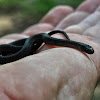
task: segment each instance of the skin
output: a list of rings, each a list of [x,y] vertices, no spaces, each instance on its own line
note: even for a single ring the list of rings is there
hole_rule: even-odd
[[[51,29],[52,31],[54,27],[50,24],[46,23],[41,23],[34,25],[34,28],[33,25],[28,28],[25,30],[24,30],[23,34],[26,35],[32,36],[34,34],[45,32],[49,30],[50,31]]]
[[[94,47],[95,53],[92,55],[88,55],[84,54],[81,52],[72,48],[58,47],[55,48],[55,46],[45,45],[37,51],[37,54],[30,56],[24,58],[18,61],[0,66],[0,100],[91,100],[95,88],[100,78],[100,47],[99,30],[97,33],[97,22],[95,25],[91,26],[85,30],[86,31],[82,33],[83,35],[75,33],[68,33],[69,36],[71,40],[79,41],[90,45]],[[57,7],[53,9],[49,12],[54,12],[56,20],[59,24],[55,26],[55,25],[52,21],[48,23],[44,20],[43,24],[44,23],[51,24],[47,26],[45,31],[45,28],[38,24],[37,27],[33,25],[34,26],[31,26],[30,32],[26,34],[25,35],[25,31],[22,33],[23,37],[32,35],[37,34],[33,32],[32,28],[36,27],[35,29],[37,33],[42,31],[42,33],[44,29],[44,32],[49,31],[49,26],[52,25],[53,29],[60,24],[61,19],[60,21],[59,19],[69,16],[69,15],[65,16],[61,14],[60,16],[56,16],[58,13],[58,11],[56,15],[55,9],[57,9]],[[1,38],[0,41],[1,44],[6,43],[8,43],[12,41],[20,38],[20,34],[17,37],[15,33],[15,37],[11,35],[8,36],[8,39],[4,37]],[[93,0],[87,0],[84,2],[90,2],[89,10],[90,9],[93,13],[93,9],[91,7],[93,4]],[[59,34],[58,34],[53,37],[64,39],[63,35]],[[82,9],[81,5],[79,6],[81,12],[83,8],[83,10],[88,6],[84,4],[84,6]],[[46,16],[49,18],[52,18],[47,14]],[[67,26],[63,26],[66,28],[63,30],[66,30]],[[100,0],[95,0],[95,2],[100,1]],[[59,14],[62,9],[60,10],[59,6]],[[88,14],[89,13],[91,11],[87,10]],[[91,16],[92,13],[87,16]],[[67,11],[72,13],[72,11]],[[95,23],[93,22],[91,20],[91,23]],[[84,21],[82,19],[82,21],[80,23]],[[64,9],[63,12],[65,11],[66,12]],[[32,34],[30,34],[31,31]],[[95,40],[98,39],[98,41]],[[95,13],[95,8],[94,11]],[[94,19],[95,21],[95,16]],[[93,34],[94,36],[91,35]]]
[[[68,15],[70,16],[67,16],[61,21],[60,22],[56,27],[55,29],[64,29],[69,26],[74,25],[75,25],[80,22],[84,19],[89,15],[89,13],[81,11],[77,11],[75,12],[74,12],[70,14]]]
[[[81,34],[84,32],[86,32],[84,31],[95,25],[100,19],[100,11],[98,11],[99,6],[96,11],[87,17],[79,23],[77,25],[73,25],[66,28],[65,31],[68,32],[74,33]]]
[[[41,20],[40,23],[47,23],[52,25],[55,26],[66,16],[73,12],[73,8],[69,6],[58,6],[56,7],[45,15]],[[56,13],[56,14],[55,15],[55,13]],[[57,17],[58,16],[60,17]]]

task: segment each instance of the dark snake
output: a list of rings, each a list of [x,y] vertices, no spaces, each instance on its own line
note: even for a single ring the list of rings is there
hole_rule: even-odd
[[[68,36],[64,31],[59,30],[55,30],[48,33],[49,34],[43,33],[37,34],[32,36],[28,38],[21,39],[10,43],[8,44],[4,44],[0,45],[0,64],[4,64],[12,62],[20,59],[27,56],[34,54],[43,43],[53,45],[60,46],[71,47],[79,50],[89,54],[93,54],[94,53],[94,49],[91,46],[84,43],[74,41],[70,40]],[[54,34],[57,34],[55,33],[60,33],[64,35],[67,39],[68,40],[63,39],[59,39],[52,37],[50,37]]]

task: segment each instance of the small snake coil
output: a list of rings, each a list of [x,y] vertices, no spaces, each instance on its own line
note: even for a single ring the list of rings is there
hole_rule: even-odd
[[[28,38],[21,39],[10,43],[8,44],[4,44],[0,45],[0,64],[4,64],[12,62],[20,59],[30,55],[34,54],[37,49],[38,51],[38,49],[43,43],[53,45],[60,46],[71,47],[79,50],[89,54],[93,54],[94,53],[94,49],[89,45],[83,43],[70,40],[70,39],[67,34],[63,31],[59,30],[55,30],[48,33],[49,34],[43,33],[37,34],[32,36]],[[57,34],[55,33],[60,33],[64,35],[67,39],[68,40],[63,39],[59,39],[52,37],[50,37],[54,34]]]

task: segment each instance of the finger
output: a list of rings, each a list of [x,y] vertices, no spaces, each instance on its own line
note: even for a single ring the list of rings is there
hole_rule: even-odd
[[[60,29],[61,28],[62,29],[67,28],[67,27],[72,25],[77,24],[81,21],[86,17],[88,16],[88,12],[82,12],[85,10],[81,11],[75,12],[71,14],[65,18],[63,18],[65,19],[61,21],[59,25],[58,23],[58,26],[55,28]],[[85,0],[85,2],[86,2],[86,1]],[[83,4],[84,4],[84,3],[83,2]],[[86,5],[85,4],[85,6],[86,6]],[[96,5],[96,7],[97,7],[97,6]],[[95,9],[94,8],[94,10],[95,10]],[[74,23],[75,22],[77,23]]]
[[[1,93],[0,91],[0,100],[11,100],[6,94],[5,92],[4,94],[3,90]],[[3,92],[3,93],[2,94],[2,92]]]
[[[100,20],[96,25],[90,28],[83,33],[85,35],[90,36],[90,39],[95,42],[99,44],[100,46]]]
[[[98,11],[100,12],[100,6],[95,10]]]
[[[58,24],[58,26],[56,27],[56,29],[64,29],[64,28],[67,28],[68,26],[74,25],[74,24],[78,24],[79,22],[82,21],[84,18],[87,17],[87,13],[86,12],[83,12],[85,10],[81,11],[81,13],[79,13],[79,12],[77,13],[77,12],[73,13],[68,16],[66,18],[64,18],[64,20],[61,21],[60,24]],[[88,7],[91,10],[91,7],[93,7],[93,6],[91,6],[91,4],[90,4],[90,8]],[[86,5],[83,8],[85,8]],[[95,9],[93,9],[93,12]],[[90,3],[92,2],[90,1]],[[97,2],[96,0],[95,2]],[[86,13],[85,15],[84,13]],[[75,21],[76,23],[74,23]],[[97,7],[97,6],[95,5]],[[80,18],[82,18],[80,19]],[[77,22],[77,21],[79,21]],[[100,1],[100,0],[99,0]],[[85,2],[86,2],[86,1]],[[83,3],[84,4],[84,3]],[[82,12],[83,12],[83,13]],[[86,16],[85,16],[86,15]],[[74,16],[75,16],[75,17]],[[73,30],[72,30],[73,31]],[[70,32],[70,31],[69,32]]]
[[[14,33],[15,34],[12,34],[1,37],[1,39],[11,39],[16,40],[24,38],[28,38],[28,36],[27,35]]]
[[[100,0],[87,0],[83,2],[77,9],[79,11],[83,11],[91,13],[95,11],[95,10],[100,4]]]
[[[78,12],[74,12],[66,17],[57,25],[55,29],[64,29],[68,27],[69,26],[77,24],[87,17],[89,14],[86,12],[80,11],[76,11]]]
[[[93,26],[100,20],[100,12],[98,11],[95,12],[86,18],[81,22],[77,25],[70,26],[64,30],[67,32],[70,33],[75,33],[82,34],[84,31]]]
[[[39,23],[41,24],[36,24],[31,26],[25,30],[24,31],[22,34],[24,34],[30,36],[40,33],[43,33],[48,31],[53,30],[53,26],[51,24],[43,23]]]
[[[0,39],[0,44],[7,44],[14,41],[14,39]]]
[[[71,7],[67,6],[58,6],[54,8],[52,10],[46,14],[40,22],[43,23],[48,23],[54,26],[55,26],[66,16],[73,12],[73,9]]]

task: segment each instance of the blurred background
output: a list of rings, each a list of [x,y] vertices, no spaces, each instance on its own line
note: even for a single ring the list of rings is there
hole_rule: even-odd
[[[77,1],[73,0],[0,0],[0,36],[10,33],[16,33],[14,32],[19,33],[23,31],[23,30],[29,26],[34,24],[38,22],[49,10],[57,5],[69,5],[73,7],[74,8],[75,8],[83,1],[85,0],[75,0]]]
[[[84,1],[85,0],[0,0],[0,36],[1,36],[12,33],[19,33],[21,32],[29,26],[39,22],[40,19],[52,8],[58,5],[69,5],[73,7],[74,9],[77,8],[77,7],[80,3]],[[98,85],[98,86],[95,90],[94,96],[93,100],[100,100],[100,85]]]

